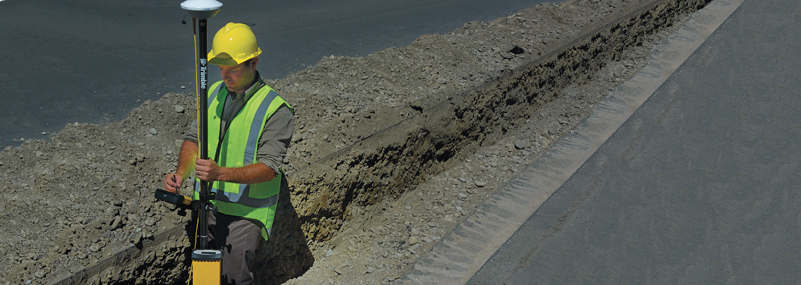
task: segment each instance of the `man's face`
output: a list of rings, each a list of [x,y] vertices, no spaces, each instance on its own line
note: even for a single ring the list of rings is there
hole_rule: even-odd
[[[226,85],[229,92],[238,93],[245,90],[252,81],[254,80],[256,67],[259,58],[254,58],[250,63],[244,62],[238,65],[232,66],[219,65],[220,73],[222,78]]]

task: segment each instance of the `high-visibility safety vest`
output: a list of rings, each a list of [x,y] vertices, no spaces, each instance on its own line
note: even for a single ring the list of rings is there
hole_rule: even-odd
[[[292,110],[288,103],[277,94],[273,89],[266,85],[256,92],[245,104],[242,109],[231,121],[223,139],[219,142],[221,119],[225,98],[228,94],[227,88],[221,88],[222,80],[213,84],[208,95],[208,154],[217,154],[217,147],[222,147],[219,152],[219,156],[216,161],[219,166],[228,167],[242,167],[252,164],[257,161],[258,143],[266,122],[280,107],[285,105]],[[283,174],[277,169],[275,178],[266,182],[254,184],[243,184],[217,181],[213,182],[210,191],[217,194],[212,201],[218,212],[233,216],[243,217],[261,223],[262,237],[267,241],[274,220]],[[196,179],[194,194],[194,199],[199,199],[200,187],[200,180]]]

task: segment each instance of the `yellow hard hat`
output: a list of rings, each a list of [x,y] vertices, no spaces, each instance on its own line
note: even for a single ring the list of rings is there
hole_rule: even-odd
[[[261,54],[262,50],[258,47],[255,35],[247,25],[239,23],[228,23],[218,31],[213,39],[212,48],[208,54],[208,62],[212,64],[231,66],[240,64]]]

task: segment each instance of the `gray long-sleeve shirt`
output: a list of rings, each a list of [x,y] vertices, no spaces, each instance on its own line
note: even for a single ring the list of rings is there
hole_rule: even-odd
[[[287,106],[282,106],[270,117],[264,127],[259,143],[257,155],[257,161],[264,164],[277,172],[282,165],[288,148],[290,144],[294,126],[294,115]],[[221,129],[221,135],[224,133],[228,126],[229,121],[238,113],[244,105],[258,90],[266,85],[262,79],[257,75],[257,79],[252,86],[243,92],[238,94],[230,94],[226,98],[222,115],[223,125]],[[198,139],[197,120],[195,120],[184,134],[183,139],[198,144]],[[214,154],[210,153],[209,155],[213,159]]]

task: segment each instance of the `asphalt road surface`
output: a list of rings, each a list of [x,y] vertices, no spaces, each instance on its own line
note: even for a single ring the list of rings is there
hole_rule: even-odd
[[[469,284],[593,284],[801,284],[801,174],[801,95],[801,2],[794,0],[743,0],[726,1],[716,0],[717,4],[724,2],[740,6],[567,181],[558,188],[470,280]]]
[[[33,1],[7,0],[0,2],[0,87],[0,97],[4,102],[4,123],[0,125],[0,148],[19,144],[22,139],[43,139],[69,122],[96,123],[124,118],[128,111],[146,100],[154,100],[169,92],[194,93],[194,59],[191,16],[185,26],[180,22],[186,13],[180,7],[180,1],[142,0],[138,1],[48,0]],[[540,0],[412,0],[390,1],[358,0],[328,1],[221,1],[224,5],[220,13],[209,21],[209,41],[220,27],[230,21],[251,23],[264,53],[261,57],[260,70],[264,78],[280,78],[313,64],[324,56],[363,56],[390,47],[406,46],[422,34],[445,33],[472,21],[489,21],[544,2]],[[219,75],[212,71],[208,80],[219,80]]]

